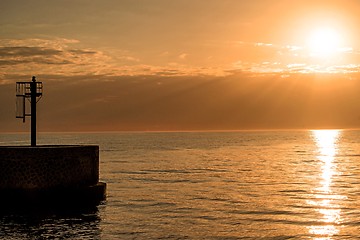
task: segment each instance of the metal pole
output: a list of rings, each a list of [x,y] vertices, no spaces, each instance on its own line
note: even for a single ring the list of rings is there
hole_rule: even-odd
[[[32,82],[30,83],[31,97],[31,146],[34,147],[36,146],[36,102],[37,90],[37,86],[35,76],[32,77]]]

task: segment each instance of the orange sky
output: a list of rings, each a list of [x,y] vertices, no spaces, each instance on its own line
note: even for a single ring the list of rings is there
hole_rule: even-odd
[[[15,81],[30,81],[33,74],[44,83],[44,97],[39,104],[39,131],[167,130],[203,130],[277,128],[347,128],[360,127],[360,98],[358,93],[360,61],[359,48],[360,2],[355,0],[322,1],[294,0],[255,0],[249,1],[227,0],[111,0],[93,1],[1,0],[0,5],[0,131],[26,131],[29,126],[14,117]]]

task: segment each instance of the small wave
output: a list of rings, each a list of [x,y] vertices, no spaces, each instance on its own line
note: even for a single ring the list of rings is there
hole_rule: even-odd
[[[153,173],[174,173],[189,174],[193,173],[193,172],[185,170],[173,169],[150,169],[146,170],[142,170],[142,172]]]
[[[308,191],[299,189],[294,189],[292,190],[281,190],[278,192],[283,193],[308,193]]]
[[[360,154],[340,154],[342,155],[337,155],[337,157],[360,157]]]
[[[296,212],[292,211],[282,210],[264,210],[260,211],[246,210],[233,210],[227,212],[232,214],[249,215],[303,215],[303,213]]]

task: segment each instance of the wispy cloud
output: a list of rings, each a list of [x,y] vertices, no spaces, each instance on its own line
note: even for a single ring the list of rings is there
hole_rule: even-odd
[[[315,73],[344,73],[359,72],[358,63],[360,60],[357,56],[359,55],[354,49],[346,47],[340,48],[332,55],[326,56],[319,56],[315,55],[307,48],[303,46],[289,45],[280,45],[258,42],[256,43],[244,42],[239,41],[237,45],[246,51],[250,52],[257,57],[240,59],[233,62],[232,67],[237,70],[262,73],[298,73],[302,74]]]
[[[188,54],[187,53],[183,53],[179,55],[179,58],[183,60],[187,58]]]
[[[0,47],[0,55],[3,57],[20,57],[39,56],[52,56],[57,55],[61,53],[61,51],[54,49],[50,49],[42,47],[25,47],[23,46],[19,47],[16,46],[12,47]]]
[[[5,81],[11,76],[28,75],[87,76],[91,75],[102,76],[135,76],[139,75],[170,76],[195,76],[199,75],[224,76],[231,74],[231,70],[253,73],[277,73],[286,74],[319,72],[338,73],[351,73],[360,71],[358,62],[359,54],[348,48],[339,53],[342,57],[324,60],[311,57],[303,47],[290,45],[278,45],[270,43],[256,42],[247,42],[235,41],[231,43],[239,52],[238,59],[232,62],[218,63],[217,56],[211,58],[211,64],[205,65],[192,65],[187,52],[179,53],[162,52],[159,56],[169,58],[169,62],[156,65],[144,61],[128,50],[84,47],[81,42],[75,39],[54,38],[44,39],[33,38],[35,39],[0,39],[0,80]],[[352,60],[344,62],[345,57]]]
[[[102,50],[82,47],[79,40],[54,38],[55,39],[26,39],[18,40],[4,39],[0,40],[0,79],[4,80],[11,75],[63,75],[61,76],[94,75],[123,76],[150,75],[168,76],[203,75],[205,74],[212,75],[226,74],[218,68],[212,68],[188,66],[185,61],[189,54],[185,53],[178,55],[178,60],[182,60],[182,64],[175,62],[170,62],[166,65],[160,66],[152,65],[144,63],[138,58],[126,50],[114,49],[104,49]],[[162,54],[168,55],[170,53],[167,52]]]
[[[12,40],[0,40],[0,67],[4,75],[5,74],[12,74],[19,73],[32,75],[33,74],[50,74],[73,75],[84,75],[88,74],[111,73],[111,62],[112,58],[101,51],[88,48],[81,48],[77,45],[79,41],[71,39],[62,39],[57,38],[53,39],[34,39]],[[130,61],[134,61],[133,59],[129,59]]]

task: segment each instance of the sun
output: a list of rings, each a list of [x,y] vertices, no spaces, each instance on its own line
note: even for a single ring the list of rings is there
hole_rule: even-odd
[[[326,57],[334,55],[338,52],[341,46],[341,36],[339,32],[332,28],[320,28],[312,31],[308,38],[307,45],[309,49],[311,55],[321,57]]]

